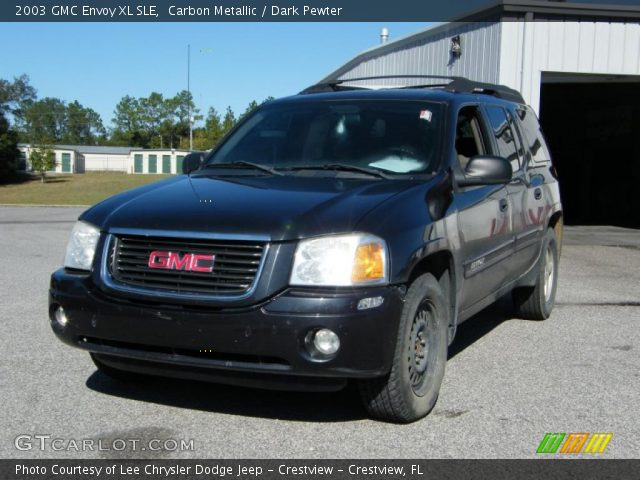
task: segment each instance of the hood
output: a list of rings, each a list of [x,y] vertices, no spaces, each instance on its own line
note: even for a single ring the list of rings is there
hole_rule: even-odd
[[[268,236],[273,241],[296,239],[318,235],[353,231],[359,220],[369,211],[405,189],[416,185],[415,181],[404,180],[384,181],[373,179],[331,177],[279,176],[240,176],[226,177],[196,174],[189,176],[184,175],[152,184],[117,195],[97,205],[83,214],[82,219],[98,226],[104,231],[116,228],[128,228]]]

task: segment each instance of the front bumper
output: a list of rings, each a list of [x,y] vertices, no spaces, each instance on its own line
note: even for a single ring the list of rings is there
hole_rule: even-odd
[[[289,289],[257,305],[244,307],[220,308],[154,303],[110,296],[97,288],[88,274],[73,273],[62,269],[52,275],[49,296],[49,313],[52,329],[63,342],[95,353],[100,361],[112,367],[143,373],[260,387],[305,390],[332,390],[342,387],[348,378],[374,378],[388,373],[394,353],[399,319],[403,303],[403,290],[395,287],[340,290]],[[341,347],[336,355],[328,359],[314,359],[305,346],[305,338],[310,330],[329,328],[340,336]],[[356,308],[360,299],[382,296],[384,301],[379,307],[360,311]],[[63,307],[68,320],[64,327],[54,320],[53,314],[58,305]]]

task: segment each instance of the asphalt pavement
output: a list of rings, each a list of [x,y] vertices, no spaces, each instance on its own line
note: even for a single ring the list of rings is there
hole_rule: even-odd
[[[0,458],[121,458],[136,457],[159,458],[510,458],[535,457],[536,448],[546,432],[610,432],[614,434],[603,458],[638,458],[640,450],[640,327],[640,231],[606,227],[566,227],[556,307],[548,321],[538,322],[514,319],[506,299],[463,324],[452,347],[440,396],[434,411],[425,419],[406,426],[368,420],[353,389],[331,394],[274,392],[153,378],[128,384],[115,381],[97,372],[86,353],[61,344],[50,330],[47,315],[47,292],[50,273],[61,265],[68,234],[81,209],[0,207],[0,320],[2,324],[0,367],[1,409]]]

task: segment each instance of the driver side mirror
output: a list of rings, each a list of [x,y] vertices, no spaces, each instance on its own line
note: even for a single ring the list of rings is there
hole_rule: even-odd
[[[511,165],[509,161],[502,157],[485,155],[479,155],[471,158],[466,167],[464,173],[464,177],[458,180],[459,186],[471,186],[501,184],[505,184],[510,182],[513,174]]]
[[[188,174],[197,169],[201,166],[204,160],[204,152],[192,152],[188,154],[183,158],[182,169],[182,174]]]

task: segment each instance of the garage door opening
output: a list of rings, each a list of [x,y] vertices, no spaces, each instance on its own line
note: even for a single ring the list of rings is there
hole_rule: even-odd
[[[640,77],[618,76],[574,75],[547,73],[543,75],[541,90],[540,120],[548,140],[551,152],[561,183],[561,191],[565,215],[565,224],[611,225],[640,228]]]

